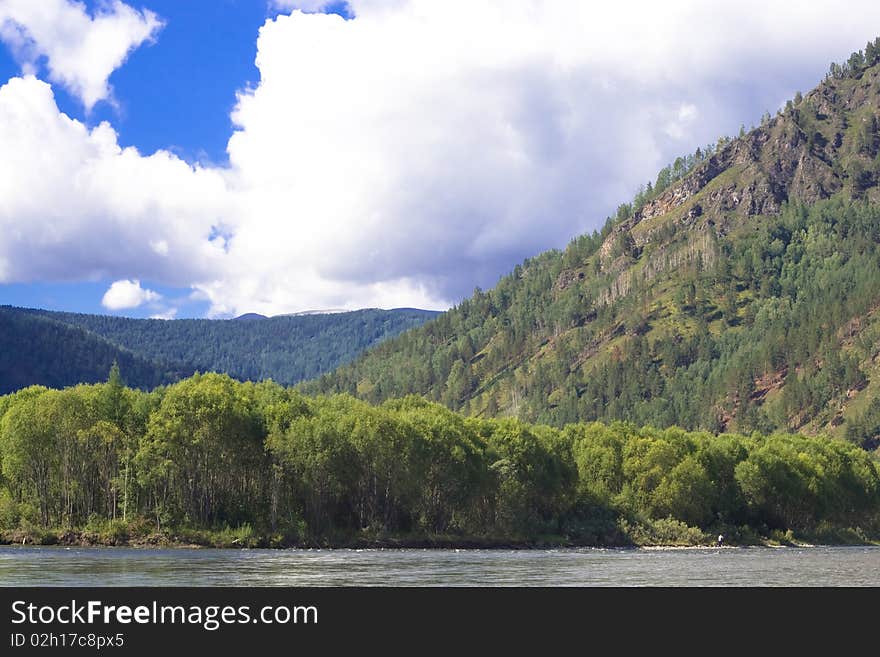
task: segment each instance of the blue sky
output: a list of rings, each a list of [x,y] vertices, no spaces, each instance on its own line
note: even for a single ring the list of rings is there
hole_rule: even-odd
[[[226,317],[248,312],[275,314],[318,308],[401,307],[447,308],[478,287],[489,287],[519,261],[601,225],[608,214],[673,158],[752,123],[819,81],[830,63],[863,46],[880,24],[880,6],[869,1],[843,13],[829,0],[819,0],[793,14],[786,2],[723,3],[686,0],[670,4],[624,2],[601,6],[571,0],[543,3],[526,0],[353,0],[349,3],[314,0],[41,0],[51,11],[40,14],[28,0],[6,0],[0,14],[0,304],[145,317]]]
[[[105,120],[111,122],[118,133],[120,145],[133,146],[146,153],[168,148],[188,161],[199,161],[223,164],[227,163],[226,144],[232,129],[230,115],[235,103],[237,91],[259,82],[259,72],[254,64],[257,30],[268,19],[280,11],[259,0],[151,0],[147,2],[127,2],[131,7],[155,11],[165,22],[156,44],[146,45],[134,51],[123,66],[109,77],[120,106],[99,103],[91,113],[84,113],[81,102],[60,85],[54,88],[60,111],[94,125]],[[0,81],[19,74],[20,68],[8,48],[0,50]],[[348,15],[346,2],[332,2],[321,12]],[[95,0],[86,0],[85,4],[92,13],[101,3]]]

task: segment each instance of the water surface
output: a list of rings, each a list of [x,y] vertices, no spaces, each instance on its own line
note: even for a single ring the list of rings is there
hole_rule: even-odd
[[[750,548],[703,549],[406,550],[240,550],[28,547],[0,546],[0,586],[495,586],[880,586],[880,547]]]

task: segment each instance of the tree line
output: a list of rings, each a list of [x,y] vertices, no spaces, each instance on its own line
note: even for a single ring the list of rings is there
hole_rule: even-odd
[[[857,78],[863,73],[865,69],[873,66],[880,62],[880,36],[871,41],[867,42],[865,49],[853,52],[847,60],[842,63],[832,62],[826,75],[826,80],[832,79],[839,80],[847,78]]]
[[[700,542],[712,531],[742,537],[791,532],[813,535],[845,530],[865,537],[880,530],[880,471],[872,456],[846,441],[784,434],[716,435],[673,428],[662,430],[619,422],[576,424],[555,428],[514,420],[469,418],[415,395],[374,406],[347,395],[309,397],[271,382],[242,383],[222,374],[201,374],[150,392],[127,388],[115,368],[106,383],[53,390],[34,386],[0,398],[0,530],[10,540],[75,530],[99,530],[122,542],[133,535],[174,536],[186,531],[230,532],[246,545],[342,545],[351,541],[440,536],[528,543],[546,538],[575,544],[625,544],[633,542]]]

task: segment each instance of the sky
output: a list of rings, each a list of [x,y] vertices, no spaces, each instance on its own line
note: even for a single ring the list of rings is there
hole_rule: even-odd
[[[831,61],[841,61],[880,33],[880,3],[855,0],[843,12],[836,1],[743,0],[591,3],[578,0],[262,0],[0,0],[0,304],[141,317],[231,317],[251,311],[269,315],[330,308],[395,307],[449,308],[479,287],[488,288],[524,259],[601,226],[609,214],[674,158],[752,125],[822,79]]]

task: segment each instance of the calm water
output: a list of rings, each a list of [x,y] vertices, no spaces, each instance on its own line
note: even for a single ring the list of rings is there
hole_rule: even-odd
[[[0,586],[56,585],[67,586],[206,586],[217,585],[254,586],[390,585],[417,586],[572,586],[880,586],[880,547],[677,549],[577,549],[513,551],[464,550],[207,550],[169,549],[0,547]]]

